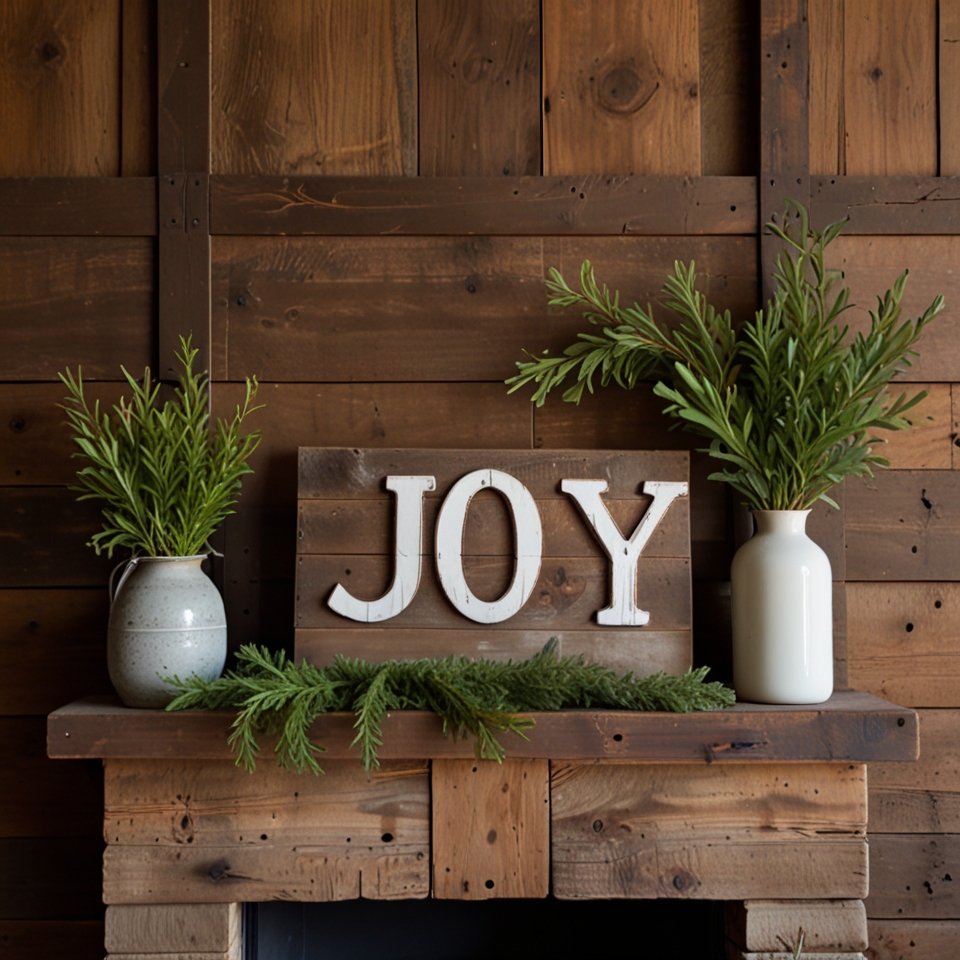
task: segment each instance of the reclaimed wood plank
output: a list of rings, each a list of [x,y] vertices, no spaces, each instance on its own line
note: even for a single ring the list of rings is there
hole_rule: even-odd
[[[345,237],[337,239],[218,237],[214,245],[214,262],[229,264],[229,279],[214,291],[216,299],[228,301],[223,315],[217,314],[216,341],[227,344],[227,369],[269,381],[495,381],[510,375],[523,349],[564,349],[582,328],[582,316],[548,307],[543,283],[547,266],[557,266],[571,278],[589,256],[603,282],[620,289],[624,302],[654,300],[676,259],[695,259],[702,271],[700,285],[718,309],[730,308],[735,314],[755,304],[755,242],[750,238],[658,238],[636,237],[578,238],[487,238]]]
[[[213,118],[212,169],[217,173],[383,175],[417,175],[417,94],[416,5],[412,0],[391,0],[375,4],[359,4],[334,0],[244,0],[240,2],[218,0],[212,4],[214,114]]]
[[[320,554],[362,555],[367,554],[393,554],[396,507],[387,500],[303,500],[299,506],[297,554],[301,555]],[[514,536],[511,518],[504,501],[492,490],[482,490],[473,498],[465,520],[462,549],[465,556],[513,556]],[[605,557],[602,546],[572,500],[535,500],[543,529],[544,556]],[[646,558],[689,556],[689,520],[688,497],[674,502],[642,551]],[[623,536],[629,538],[654,500],[648,494],[627,500],[603,499]],[[421,554],[432,555],[434,550],[434,532],[441,504],[438,497],[424,497]]]
[[[122,0],[121,15],[122,39],[121,43],[120,172],[123,178],[155,176],[157,168],[157,14],[155,0]]]
[[[940,383],[911,383],[902,385],[894,383],[890,393],[894,398],[902,394],[911,400],[918,392],[925,391],[928,396],[907,414],[907,419],[911,424],[910,429],[898,431],[877,430],[876,435],[885,442],[874,449],[890,461],[890,469],[923,469],[950,470],[952,466],[954,443],[951,392],[951,385]]]
[[[951,235],[960,231],[960,186],[955,176],[819,176],[812,179],[811,219],[815,229],[848,217],[844,231],[847,236],[884,234],[889,235]]]
[[[537,176],[540,172],[540,0],[524,0],[507,4],[482,0],[422,0],[417,6],[420,176]]]
[[[47,960],[51,957],[68,956],[73,960],[104,960],[104,925],[102,920],[83,920],[77,921],[49,920],[12,920],[0,922],[0,941],[10,957],[19,960]]]
[[[893,697],[912,706],[951,707],[960,704],[960,642],[954,613],[960,606],[960,584],[949,582],[891,583],[887,582],[855,583],[847,583],[849,681],[854,686],[880,696]]]
[[[845,518],[847,553],[846,576],[850,581],[871,580],[943,581],[960,578],[960,517],[953,506],[960,498],[960,476],[955,471],[935,470],[897,470],[877,473],[874,478],[850,478],[846,483],[846,505]]]
[[[108,610],[107,590],[0,589],[0,699],[5,713],[11,715],[44,714],[93,691],[104,694],[113,692],[106,670],[106,637]]]
[[[960,904],[951,873],[960,872],[960,835],[936,834],[884,834],[870,835],[870,895],[864,900],[868,917],[872,919],[951,919],[960,914]]]
[[[100,892],[102,840],[96,837],[42,837],[38,838],[0,838],[0,920],[99,920],[104,915]],[[53,862],[58,866],[54,871],[50,866]]]
[[[0,795],[0,837],[96,837],[101,834],[103,798],[101,771],[95,763],[74,760],[63,763],[49,759],[46,753],[45,718],[41,716],[0,716],[0,734],[7,738],[7,746],[0,764],[0,772],[5,788]]]
[[[0,331],[5,347],[0,356],[0,380],[55,380],[58,371],[81,364],[85,378],[116,380],[121,363],[136,374],[151,362],[151,342],[155,311],[153,302],[155,242],[148,238],[104,238],[0,238]],[[70,317],[70,336],[64,336],[64,317]]]
[[[509,620],[511,629],[587,630],[596,626],[595,613],[610,604],[608,561],[576,557],[544,557],[533,592],[524,607]],[[313,556],[298,557],[296,623],[298,628],[354,629],[377,628],[344,618],[323,603],[338,582],[360,599],[374,599],[386,593],[392,578],[393,558],[389,556]],[[641,555],[637,565],[636,603],[650,614],[649,631],[673,631],[689,629],[691,618],[689,559],[683,558],[647,558]],[[389,621],[399,629],[468,629],[484,632],[491,627],[468,621],[451,605],[435,577],[425,576],[409,606]],[[478,598],[492,602],[509,588],[514,566],[512,558],[463,557],[464,576]]]
[[[0,36],[3,50],[0,59],[0,86],[5,92],[0,101],[0,128],[7,132],[0,147],[0,176],[116,176],[120,170],[120,0],[65,6],[56,0],[10,0],[0,8]]]
[[[107,908],[105,919],[105,947],[111,955],[119,953],[141,954],[145,953],[202,952],[226,954],[232,960],[240,960],[242,915],[241,904],[182,904],[130,905],[112,905]]]
[[[960,750],[958,736],[960,729],[960,711],[953,709],[926,709],[918,711],[923,745],[920,760],[917,764],[877,764],[870,769],[869,814],[870,833],[960,833]]]
[[[445,657],[454,654],[500,660],[526,658],[539,652],[550,638],[558,641],[558,653],[562,656],[583,654],[587,661],[598,663],[622,673],[632,670],[635,674],[643,676],[662,671],[672,674],[682,674],[692,665],[692,631],[632,631],[628,634],[609,631],[523,630],[409,630],[390,628],[359,631],[300,629],[296,631],[295,657],[298,662],[302,657],[319,666],[329,664],[337,654],[355,656],[362,648],[364,658],[371,661],[405,658]]]
[[[429,842],[430,818],[429,764],[426,760],[386,761],[370,775],[352,760],[330,760],[320,756],[325,776],[304,776],[266,762],[260,765],[255,777],[231,763],[188,760],[161,765],[149,760],[111,760],[105,764],[104,838],[109,845],[214,848],[245,844],[260,850],[312,847],[317,855],[374,860],[382,856],[426,850]]]
[[[621,898],[664,898],[749,899],[764,896],[783,898],[800,888],[811,898],[862,898],[867,890],[866,805],[866,767],[855,764],[796,765],[761,768],[735,764],[711,769],[709,776],[689,765],[565,764],[551,763],[552,864],[554,894],[562,899]]]
[[[0,177],[0,236],[151,236],[157,233],[156,179],[148,176],[122,177]]]
[[[544,173],[552,175],[590,173],[699,176],[701,169],[698,22],[697,0],[674,0],[617,5],[595,0],[547,0],[543,4],[543,141]]]
[[[816,957],[830,951],[845,954],[866,949],[868,942],[867,918],[862,901],[858,900],[763,900],[731,901],[725,904],[725,921],[726,935],[745,951],[781,951],[784,942],[793,942],[799,928],[804,930],[804,949],[815,952]]]
[[[868,921],[870,948],[866,955],[871,960],[901,960],[912,957],[925,960],[953,960],[960,937],[960,920],[912,920],[899,918],[890,920],[872,919]]]
[[[508,759],[499,764],[465,760],[435,760],[431,768],[433,896],[438,899],[477,900],[511,897],[544,898],[550,893],[550,766],[547,760]]]
[[[704,176],[744,176],[757,173],[758,161],[755,145],[758,141],[759,99],[755,50],[759,47],[759,23],[754,4],[746,0],[698,0],[700,77],[701,170]]]
[[[960,5],[954,0],[940,0],[938,7],[938,48],[937,61],[938,75],[937,82],[939,133],[939,172],[942,177],[960,175],[960,81],[960,54],[956,46],[960,38]]]
[[[845,173],[878,176],[901,174],[935,175],[937,171],[937,4],[932,0],[919,0],[907,6],[892,0],[844,0],[844,79]]]
[[[739,704],[726,710],[687,714],[580,711],[531,714],[537,726],[527,732],[529,740],[504,735],[508,756],[564,759],[611,758],[721,763],[760,760],[842,760],[846,761],[913,760],[918,756],[917,714],[860,692],[837,692],[823,704],[805,708]],[[234,715],[228,712],[171,713],[124,708],[116,698],[90,697],[55,711],[48,719],[48,754],[52,757],[132,757],[174,759],[231,759],[226,741]],[[384,743],[379,752],[381,760],[421,757],[472,758],[474,748],[472,742],[442,738],[442,723],[430,712],[402,711],[388,715],[383,726]],[[311,739],[328,747],[324,759],[359,759],[357,748],[350,746],[355,736],[353,713],[319,717],[311,731]],[[265,757],[269,757],[270,740],[264,737]]]
[[[211,179],[211,229],[214,234],[275,235],[558,235],[691,235],[752,234],[755,229],[757,213],[756,178],[752,176],[659,177],[593,176],[347,177],[218,175]]]
[[[844,4],[833,0],[808,0],[809,38],[809,159],[811,175],[836,175],[845,173],[844,86]]]

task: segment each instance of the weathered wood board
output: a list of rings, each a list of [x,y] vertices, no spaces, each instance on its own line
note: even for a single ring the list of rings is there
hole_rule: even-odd
[[[870,840],[870,892],[865,901],[868,917],[880,919],[951,919],[960,915],[960,893],[952,875],[960,872],[960,838],[955,834],[927,834],[872,834]]]
[[[549,761],[507,759],[500,764],[465,760],[433,760],[431,772],[433,896],[440,899],[476,900],[509,897],[541,898],[548,896],[550,885],[550,852]]]
[[[657,501],[641,492],[646,481],[687,483],[687,452],[393,450],[301,449],[296,603],[297,655],[324,664],[336,653],[377,659],[458,653],[502,657],[528,656],[552,636],[560,638],[564,655],[582,653],[602,663],[609,644],[611,666],[649,673],[661,669],[681,672],[690,665],[691,621],[689,518],[686,496],[672,501],[637,560],[633,585],[637,605],[650,615],[643,629],[604,625],[598,614],[611,600],[613,565],[571,496],[560,490],[561,479],[604,479],[611,489],[602,496],[620,536],[628,539]],[[505,620],[478,621],[462,610],[433,562],[440,553],[438,529],[452,489],[465,475],[490,467],[516,478],[528,491],[543,531],[538,570],[521,606]],[[469,590],[488,605],[509,594],[518,564],[514,508],[490,488],[469,500],[460,538],[461,568]],[[328,601],[335,587],[364,602],[388,595],[398,563],[394,556],[397,506],[385,483],[387,476],[435,478],[435,488],[423,492],[419,546],[402,548],[419,553],[419,577],[414,596],[387,618],[365,622],[340,613]]]
[[[230,762],[184,761],[159,765],[150,761],[120,760],[106,764],[104,835],[108,845],[104,858],[104,900],[108,903],[223,903],[257,899],[339,900],[360,897],[380,899],[425,897],[429,892],[429,770],[426,761],[385,761],[369,780],[356,760],[324,761],[327,777],[303,776],[275,767],[266,756],[254,778]]]
[[[105,947],[110,954],[181,953],[217,953],[233,960],[239,960],[241,951],[241,904],[192,904],[182,903],[174,905],[112,905],[107,908],[105,920]]]
[[[553,894],[564,899],[673,897],[717,899],[790,898],[800,889],[810,898],[860,899],[867,893],[866,767],[858,764],[809,764],[711,767],[707,775],[702,768],[685,765],[646,766],[601,762],[583,764],[555,762],[551,766]]]
[[[867,920],[862,900],[794,900],[782,901],[764,900],[728,901],[725,906],[725,927],[727,937],[744,950],[753,951],[780,952],[784,942],[790,943],[795,940],[798,928],[804,929],[804,948],[818,956],[829,951],[846,954],[865,949],[868,943]]]

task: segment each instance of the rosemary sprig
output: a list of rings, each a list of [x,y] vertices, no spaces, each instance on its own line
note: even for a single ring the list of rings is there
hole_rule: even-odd
[[[257,734],[279,735],[275,749],[278,765],[298,771],[322,772],[315,756],[325,748],[311,741],[308,733],[316,717],[325,712],[352,711],[356,716],[354,745],[359,745],[362,765],[369,772],[378,766],[377,752],[382,743],[382,723],[391,710],[432,710],[442,718],[444,736],[451,732],[455,738],[474,737],[476,757],[501,761],[507,753],[495,734],[508,731],[522,736],[534,723],[523,711],[546,711],[580,707],[648,711],[688,712],[726,707],[736,702],[733,691],[716,682],[704,682],[708,667],[691,670],[679,677],[661,673],[647,677],[621,675],[601,665],[585,663],[582,656],[558,657],[556,640],[551,640],[533,657],[519,662],[472,659],[463,656],[377,663],[339,656],[323,670],[303,661],[298,665],[279,652],[247,644],[237,653],[238,667],[216,680],[170,678],[166,681],[180,691],[167,710],[237,710],[229,741],[239,764],[253,771],[259,749]]]

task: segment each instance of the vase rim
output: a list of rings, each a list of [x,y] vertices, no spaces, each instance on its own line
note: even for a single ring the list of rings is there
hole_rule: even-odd
[[[799,514],[807,515],[811,512],[811,508],[800,510],[801,509],[784,510],[753,510],[750,512],[754,515],[801,515]]]
[[[186,556],[156,556],[140,555],[129,558],[130,560],[140,563],[155,561],[160,562],[194,561],[207,559],[210,555],[209,553]]]

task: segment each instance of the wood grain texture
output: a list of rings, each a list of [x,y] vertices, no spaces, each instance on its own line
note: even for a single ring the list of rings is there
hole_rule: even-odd
[[[844,80],[845,172],[849,174],[880,175],[909,174],[932,175],[937,174],[937,4],[932,0],[919,0],[906,6],[893,0],[844,0]]]
[[[956,48],[960,38],[960,5],[954,0],[940,0],[938,7],[938,64],[939,162],[939,172],[941,176],[955,176],[960,174],[960,51]]]
[[[156,179],[150,177],[131,176],[120,179],[113,177],[56,177],[0,178],[0,236],[151,236],[157,233]]]
[[[923,469],[948,470],[952,468],[954,436],[951,402],[951,385],[938,383],[913,383],[903,385],[895,384],[890,392],[893,397],[903,394],[910,400],[919,392],[924,391],[929,395],[907,414],[907,420],[912,424],[910,429],[898,431],[877,430],[876,435],[887,443],[876,446],[876,452],[889,459],[891,469]]]
[[[531,234],[624,235],[694,235],[751,234],[757,219],[757,180],[752,176],[670,177],[617,177],[594,175],[559,177],[474,176],[448,177],[276,177],[223,175],[214,178],[211,187],[211,229],[215,234],[262,235],[527,235]]]
[[[58,371],[82,364],[85,379],[116,379],[121,364],[138,373],[151,361],[151,338],[155,312],[153,303],[155,243],[149,239],[119,238],[34,239],[0,238],[0,331],[5,347],[0,356],[0,380],[55,380]],[[65,318],[69,318],[69,336],[64,335]]]
[[[960,915],[960,905],[952,875],[960,870],[960,836],[936,833],[932,834],[884,834],[870,835],[870,895],[864,900],[868,918],[873,919],[951,919]]]
[[[112,692],[106,669],[106,637],[108,606],[106,590],[100,590],[0,589],[0,700],[7,715],[29,714],[42,715],[93,691],[105,694]]]
[[[0,90],[0,129],[7,131],[0,149],[0,176],[116,176],[120,171],[120,0],[78,2],[65,6],[57,0],[11,0],[0,9]]]
[[[953,469],[960,469],[960,437],[960,387],[951,383],[952,428],[953,445],[952,450],[952,465]]]
[[[103,524],[99,506],[93,501],[76,502],[76,493],[60,487],[0,487],[0,533],[5,547],[0,556],[0,575],[5,587],[103,587],[116,560],[103,555],[97,557],[86,542]]]
[[[871,836],[875,833],[959,833],[960,826],[960,711],[953,709],[924,709],[919,712],[923,748],[918,764],[877,764],[870,769],[869,800],[869,825]]]
[[[890,288],[903,270],[910,269],[910,275],[903,300],[903,315],[913,317],[920,316],[938,294],[943,294],[947,305],[943,313],[927,328],[917,348],[920,355],[898,379],[921,382],[953,381],[960,378],[960,356],[957,351],[957,306],[960,302],[960,274],[955,267],[960,245],[960,238],[950,236],[936,237],[873,236],[867,237],[841,237],[827,251],[827,266],[844,270],[845,281],[851,288],[851,303],[856,304],[845,316],[853,331],[866,330],[869,325],[868,310],[875,309],[877,298]]]
[[[956,612],[960,606],[960,584],[953,582],[928,582],[924,583],[847,583],[849,681],[855,687],[914,706],[949,707],[960,705],[960,632],[956,624]]]
[[[435,630],[369,629],[362,631],[301,629],[296,631],[295,659],[304,658],[318,666],[330,663],[337,654],[346,654],[362,646],[364,658],[374,662],[398,658],[444,657],[454,654],[498,660],[526,658],[539,652],[550,638],[558,641],[558,653],[562,656],[583,654],[587,661],[598,663],[622,673],[632,670],[636,675],[647,676],[662,670],[673,675],[685,672],[691,666],[691,631],[637,631],[621,632],[545,630]]]
[[[156,174],[157,165],[157,0],[121,0],[122,43],[121,48],[121,119],[120,172],[123,177],[147,177]]]
[[[957,538],[959,520],[954,505],[960,497],[960,480],[956,471],[934,470],[920,471],[897,470],[878,474],[873,478],[851,478],[846,483],[846,575],[848,580],[918,580],[940,581],[960,578],[960,542]]]
[[[104,960],[104,921],[24,920],[0,921],[0,955],[6,960],[47,960],[51,957],[68,956],[75,960]]]
[[[499,764],[486,761],[456,760],[435,760],[431,767],[433,896],[438,899],[479,900],[509,897],[545,898],[550,891],[550,766],[548,760],[506,760]]]
[[[727,902],[725,906],[725,934],[744,950],[775,952],[782,949],[783,942],[794,942],[799,928],[804,930],[804,948],[817,956],[829,951],[847,954],[865,949],[868,942],[867,920],[862,900],[749,900],[744,902]]]
[[[618,898],[697,898],[730,900],[766,897],[784,898],[801,888],[809,898],[861,898],[867,891],[866,808],[866,768],[861,765],[833,764],[754,768],[736,764],[704,772],[688,765],[551,764],[552,859],[554,894],[563,899]]]
[[[226,761],[213,763],[198,760],[161,764],[147,760],[110,760],[105,767],[104,838],[109,845],[214,848],[252,844],[256,849],[305,846],[322,849],[327,856],[366,859],[426,851],[429,840],[429,764],[424,760],[386,762],[369,777],[355,760],[321,760],[326,775],[308,777],[279,768],[266,757],[254,776]]]
[[[940,242],[928,235],[955,235],[960,229],[960,188],[956,177],[916,176],[819,176],[812,179],[811,220],[816,230],[847,217],[844,233],[848,236],[861,235],[925,235],[935,245]]]
[[[844,0],[808,0],[809,38],[809,161],[811,174],[837,175],[845,173],[844,75]]]
[[[759,22],[754,5],[747,0],[700,0],[698,5],[700,76],[701,168],[703,176],[743,176],[757,173],[758,157],[756,147],[758,140],[759,90],[756,50],[759,44]]]
[[[0,920],[100,920],[104,914],[100,892],[102,842],[98,837],[0,838]]]
[[[684,714],[578,711],[532,714],[537,726],[528,731],[529,740],[505,736],[506,751],[510,757],[574,759],[636,759],[717,763],[780,760],[892,761],[917,759],[919,747],[916,714],[864,693],[836,691],[827,702],[811,707],[786,707],[740,704],[726,710]],[[228,712],[173,713],[127,709],[115,698],[92,697],[56,710],[48,719],[48,754],[52,757],[132,757],[166,759],[232,759],[226,740],[234,715]],[[389,715],[383,723],[384,743],[379,752],[381,760],[421,757],[473,758],[473,742],[443,738],[440,719],[428,712],[402,711]],[[348,758],[358,762],[353,713],[319,717],[311,730],[311,739],[328,747],[324,760]],[[263,738],[266,751],[273,747],[269,738]]]
[[[419,86],[419,139],[421,176],[537,176],[540,171],[540,0],[468,0],[421,0],[417,7]]]
[[[578,313],[548,308],[543,285],[547,267],[556,266],[571,279],[589,257],[603,282],[620,289],[624,302],[653,300],[676,259],[695,259],[702,272],[701,287],[718,308],[739,312],[755,303],[755,242],[749,238],[505,238],[218,238],[214,242],[215,349],[226,353],[225,379],[255,373],[264,381],[496,381],[511,375],[522,348],[562,350],[584,326]]]
[[[46,754],[45,717],[0,717],[0,732],[7,744],[0,766],[0,775],[6,787],[0,795],[0,838],[31,837],[97,837],[101,833],[103,801],[102,776],[98,763],[87,761],[69,761],[65,763],[49,759]]]
[[[544,0],[543,7],[543,129],[544,173],[553,175],[589,173],[665,175],[674,174],[697,176],[701,173],[700,106],[700,73],[698,37],[698,5],[696,0],[665,0],[615,4],[596,0]]]
[[[147,953],[200,952],[227,954],[230,960],[240,960],[242,912],[240,903],[229,904],[158,904],[149,906],[129,905],[114,905],[107,908],[105,918],[105,946],[110,954],[122,953],[139,954]]]
[[[416,6],[413,0],[389,0],[363,5],[345,0],[243,0],[214,0],[212,5],[213,71],[212,171],[220,173],[372,175],[417,175],[417,99]]]
[[[899,918],[891,920],[868,920],[870,946],[864,955],[871,960],[953,960],[960,937],[960,920],[908,920]]]

